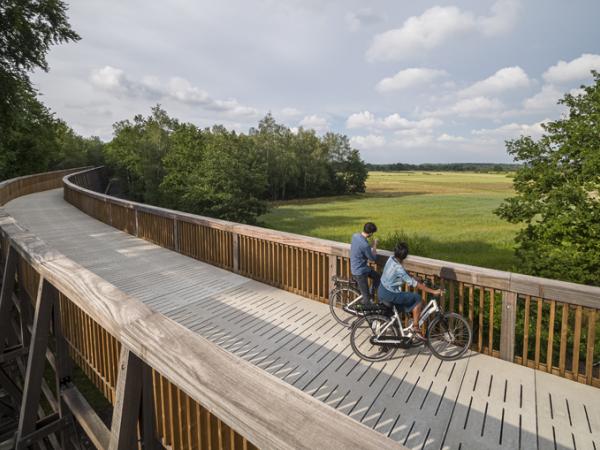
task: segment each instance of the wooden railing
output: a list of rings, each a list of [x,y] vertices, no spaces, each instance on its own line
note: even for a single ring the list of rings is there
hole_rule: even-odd
[[[414,274],[445,286],[447,293],[442,305],[447,309],[462,313],[471,321],[474,331],[474,350],[593,386],[600,386],[600,331],[598,327],[600,303],[600,288],[413,256],[406,260],[406,267]],[[349,276],[349,245],[341,243],[214,219],[151,206],[100,194],[94,190],[103,185],[100,168],[64,177],[64,198],[90,215],[121,230],[192,257],[321,302],[327,302],[332,275]],[[381,250],[378,264],[380,268],[391,254]]]
[[[197,334],[149,308],[53,249],[24,229],[0,207],[0,241],[4,273],[0,302],[0,362],[15,357],[21,365],[22,403],[15,445],[26,446],[33,442],[62,431],[69,422],[65,411],[70,411],[97,448],[131,449],[138,440],[144,443],[144,448],[156,448],[154,438],[173,449],[302,449],[326,448],[337,449],[403,449],[401,445],[370,429],[249,363],[229,353]],[[97,195],[83,195],[79,187],[65,190],[65,195],[87,212],[106,221],[163,245],[225,267],[240,268],[231,251],[236,247],[232,232],[214,227],[194,228],[197,223],[190,215],[189,228],[180,223],[168,233],[165,229],[170,217],[162,215],[155,220],[152,208],[135,208],[115,199],[114,206],[98,200]],[[68,355],[80,367],[114,406],[112,424],[109,430],[70,382],[70,365],[64,362]],[[11,200],[23,194],[56,187],[63,172],[19,179],[17,188],[11,181],[0,183],[0,198]],[[56,397],[43,378],[43,368],[47,357],[56,373]],[[44,411],[39,400],[40,388],[52,411]],[[76,181],[93,177],[93,171],[73,176]],[[223,246],[202,245],[208,235]],[[9,334],[5,324],[10,322],[15,330]],[[19,360],[23,355],[27,360],[26,366]]]

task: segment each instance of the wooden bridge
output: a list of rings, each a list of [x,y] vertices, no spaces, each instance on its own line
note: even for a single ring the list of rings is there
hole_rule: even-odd
[[[334,323],[326,304],[332,274],[348,276],[348,245],[165,210],[102,195],[106,184],[101,168],[74,173],[59,172],[20,178],[0,184],[3,279],[0,301],[0,440],[6,448],[25,448],[34,443],[42,448],[68,448],[75,444],[74,420],[98,448],[246,449],[250,448],[363,449],[378,448],[446,449],[600,449],[600,393],[598,316],[600,289],[417,257],[406,262],[410,270],[448,288],[444,308],[460,312],[470,319],[475,331],[472,353],[457,362],[440,362],[422,348],[398,353],[394,360],[370,364],[356,358],[349,347],[348,330]],[[110,427],[104,424],[71,381],[72,365],[78,365],[114,406]]]

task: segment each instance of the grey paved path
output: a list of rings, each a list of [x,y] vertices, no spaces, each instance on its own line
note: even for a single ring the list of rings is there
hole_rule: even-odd
[[[425,350],[399,351],[392,361],[371,364],[358,360],[351,351],[346,329],[337,325],[330,316],[327,306],[194,260],[123,233],[89,217],[62,200],[62,189],[22,197],[8,204],[6,209],[24,226],[64,254],[155,309],[223,347],[361,422],[414,449],[581,449],[600,450],[600,390],[479,354],[454,362],[440,362]]]

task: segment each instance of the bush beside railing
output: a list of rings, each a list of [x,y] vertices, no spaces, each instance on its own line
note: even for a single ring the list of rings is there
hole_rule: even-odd
[[[474,329],[474,350],[594,386],[600,386],[600,368],[593,363],[600,358],[600,332],[597,332],[600,306],[600,288],[412,256],[406,260],[406,266],[413,274],[430,279],[446,288],[447,293],[441,304],[447,309],[462,313],[470,320]],[[200,260],[321,302],[327,301],[333,275],[349,276],[349,245],[341,243],[225,221],[142,204],[105,195],[94,191],[94,186],[104,185],[101,168],[64,177],[64,198],[91,216],[126,232]],[[389,256],[390,252],[380,251],[378,264],[381,268]]]

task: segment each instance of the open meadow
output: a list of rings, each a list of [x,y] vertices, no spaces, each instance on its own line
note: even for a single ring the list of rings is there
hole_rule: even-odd
[[[405,239],[411,248],[411,254],[505,270],[510,270],[516,263],[513,252],[515,234],[519,227],[499,219],[493,212],[503,199],[512,195],[512,178],[508,174],[457,172],[370,172],[367,182],[367,193],[360,195],[284,202],[273,206],[270,212],[260,218],[262,225],[275,229],[339,241],[349,242],[352,233],[359,230],[366,221],[374,221],[379,229],[377,236],[381,241],[380,247],[391,248],[398,237]]]

